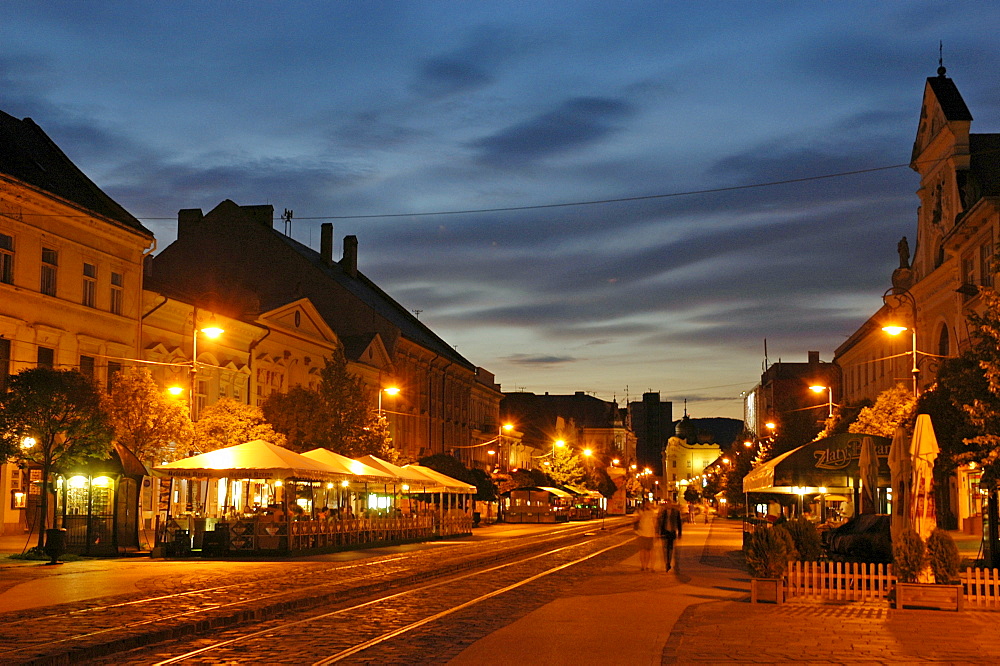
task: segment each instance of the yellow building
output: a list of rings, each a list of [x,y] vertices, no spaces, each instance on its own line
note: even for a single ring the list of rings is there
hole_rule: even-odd
[[[969,342],[965,313],[981,308],[978,287],[995,285],[995,245],[1000,229],[1000,134],[971,134],[972,116],[957,88],[941,66],[937,76],[927,78],[910,165],[920,176],[916,242],[911,261],[908,243],[899,243],[900,266],[893,272],[884,306],[835,351],[835,361],[843,370],[843,401],[849,405],[875,399],[881,391],[901,383],[920,391],[933,383],[940,359],[957,355]],[[959,525],[973,530],[979,508],[972,491],[980,472],[962,468],[953,480],[952,503]],[[907,330],[895,339],[881,329],[889,323],[906,325]]]
[[[9,376],[27,368],[38,366],[80,370],[105,387],[115,373],[139,355],[139,320],[143,288],[143,259],[155,246],[153,234],[90,181],[31,119],[19,120],[0,111],[0,249],[0,390],[4,390]],[[31,490],[22,471],[11,465],[3,465],[0,481],[0,515],[3,534],[23,531],[25,507],[31,500]]]

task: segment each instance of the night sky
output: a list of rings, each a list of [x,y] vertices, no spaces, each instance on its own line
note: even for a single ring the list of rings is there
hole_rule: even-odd
[[[973,132],[1000,132],[1000,4],[975,2],[53,2],[0,4],[0,110],[34,119],[95,182],[155,232],[161,249],[173,240],[179,208],[211,209],[224,199],[294,210],[293,237],[318,249],[320,222],[334,222],[338,256],[343,235],[358,235],[360,269],[474,363],[494,372],[505,390],[565,393],[581,390],[621,401],[653,389],[697,416],[742,416],[739,394],[759,381],[766,337],[770,360],[805,362],[808,349],[824,359],[880,305],[903,234],[915,242],[917,176],[906,167],[763,187],[685,194],[907,164],[915,135],[925,78],[937,72],[939,39],[944,41],[944,63],[974,115]],[[639,200],[506,211],[408,216],[391,215],[538,206],[628,198]]]

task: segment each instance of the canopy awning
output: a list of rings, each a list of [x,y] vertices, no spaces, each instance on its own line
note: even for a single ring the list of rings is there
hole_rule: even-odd
[[[401,467],[372,455],[366,455],[357,459],[362,463],[384,473],[390,474],[402,482],[419,487],[424,487],[434,484],[426,475],[419,474],[419,472]]]
[[[169,477],[189,478],[193,477],[283,480],[289,478],[312,480],[343,478],[342,474],[322,463],[263,440],[249,442],[201,454],[156,467],[157,471]]]
[[[537,487],[537,490],[545,491],[550,493],[560,498],[566,499],[570,499],[576,496],[572,493],[558,488],[552,487]]]
[[[395,476],[387,472],[379,470],[360,461],[352,459],[324,448],[318,448],[301,454],[305,457],[318,462],[326,466],[348,478],[352,478],[359,481],[367,481],[385,483],[393,483],[397,481]]]
[[[477,492],[476,486],[467,483],[453,478],[429,467],[414,464],[410,464],[403,467],[403,469],[420,474],[425,476],[432,485],[425,488],[425,492],[442,492],[456,494],[473,494]]]
[[[860,472],[859,460],[863,440],[868,437],[874,442],[878,461],[880,485],[888,486],[890,477],[888,462],[891,440],[884,437],[864,434],[846,433],[815,441],[783,454],[754,469],[743,478],[743,492],[765,492],[791,494],[810,494],[824,492],[819,489],[845,489],[851,487],[851,479],[857,479]]]

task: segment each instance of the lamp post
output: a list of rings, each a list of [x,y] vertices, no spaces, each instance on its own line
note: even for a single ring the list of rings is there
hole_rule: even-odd
[[[378,395],[378,415],[381,417],[383,413],[382,404],[382,394],[385,393],[391,396],[395,396],[400,393],[400,389],[397,387],[384,387],[379,390]]]
[[[908,305],[911,311],[910,327],[891,322],[881,329],[894,337],[907,330],[911,330],[912,383],[914,399],[919,396],[918,380],[919,372],[917,361],[918,348],[917,343],[917,306],[915,297],[907,290],[894,287],[886,291],[883,295],[883,302],[892,310],[896,310],[904,303]]]
[[[821,393],[824,391],[826,391],[828,395],[828,418],[833,418],[833,413],[832,409],[833,405],[832,400],[832,387],[819,385],[809,386],[810,390],[816,393]]]
[[[504,423],[498,427],[498,438],[497,436],[498,449],[500,456],[499,465],[501,473],[506,473],[510,469],[509,460],[509,456],[510,454],[509,447],[505,455],[504,444],[504,439],[503,435],[504,431],[510,431],[515,427],[510,423]]]
[[[196,394],[198,346],[198,334],[199,332],[211,339],[216,339],[222,335],[225,331],[216,324],[214,315],[211,316],[207,325],[200,329],[198,327],[198,308],[194,305],[192,317],[192,353],[189,394],[191,421],[196,420],[198,413],[196,409],[195,400]]]

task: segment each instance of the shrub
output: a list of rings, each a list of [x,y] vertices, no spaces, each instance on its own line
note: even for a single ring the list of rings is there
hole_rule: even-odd
[[[916,582],[920,573],[926,564],[927,558],[925,544],[917,532],[912,528],[908,528],[901,532],[897,543],[893,543],[893,563],[895,576],[899,582],[908,583]]]
[[[822,545],[820,536],[813,521],[801,517],[794,520],[789,521],[782,526],[790,535],[794,543],[794,549],[797,553],[797,560],[802,561],[814,561],[819,559],[822,552]]]
[[[776,527],[772,528],[759,527],[750,537],[745,552],[745,558],[750,574],[757,578],[780,578],[784,575],[794,550],[791,537],[783,528]]]
[[[926,544],[927,554],[936,584],[953,584],[959,582],[959,574],[961,562],[961,557],[953,538],[946,531],[939,529],[934,529],[930,535]]]

